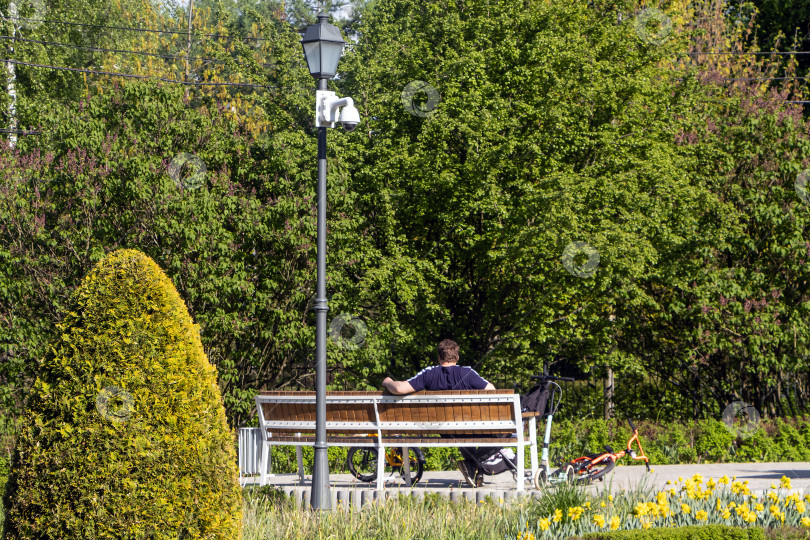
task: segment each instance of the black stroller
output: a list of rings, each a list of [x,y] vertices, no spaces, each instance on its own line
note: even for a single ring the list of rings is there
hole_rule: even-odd
[[[480,488],[483,484],[483,477],[495,475],[510,471],[516,480],[517,470],[515,453],[510,448],[492,447],[480,447],[476,448],[459,448],[464,459],[458,462],[458,466],[468,485]],[[558,386],[552,381],[574,381],[574,378],[552,376],[547,374],[547,365],[543,374],[532,376],[531,379],[539,381],[526,395],[521,395],[521,409],[523,413],[530,412],[535,413],[538,420],[554,412],[560,403],[557,392]],[[543,455],[547,455],[548,445],[546,436],[543,445]],[[528,481],[532,481],[532,471],[528,470],[526,476]],[[521,447],[517,451],[524,451]],[[548,407],[550,401],[552,407]]]

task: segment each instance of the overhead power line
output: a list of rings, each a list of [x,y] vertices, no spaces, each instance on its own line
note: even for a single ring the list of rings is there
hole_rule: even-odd
[[[69,44],[58,42],[43,41],[31,39],[7,36],[0,36],[1,40],[12,40],[46,45],[88,50],[99,52],[108,52],[146,56],[167,59],[186,60],[186,56],[170,55],[163,55],[155,53],[116,49],[112,49],[93,47]],[[224,63],[228,60],[217,59],[202,57],[189,57],[188,60],[191,61],[197,60]],[[257,63],[264,67],[271,67],[275,64],[265,63]],[[244,64],[238,63],[238,65],[246,65]]]
[[[19,135],[37,135],[42,133],[43,132],[37,131],[14,130],[10,129],[0,129],[0,133],[14,134]]]
[[[691,52],[687,54],[691,55],[722,55],[720,54],[729,55],[795,55],[810,54],[810,51],[797,51],[781,52],[779,51],[763,52],[744,51],[740,52],[732,52]]]
[[[153,28],[140,28],[104,25],[48,19],[38,19],[19,17],[6,17],[6,19],[13,20],[17,20],[29,22],[48,23],[97,28],[164,34],[171,34],[187,36],[190,32],[155,29]],[[711,51],[703,52],[696,51],[685,53],[689,55],[789,55],[795,55],[810,54],[810,51]],[[233,36],[217,34],[196,34],[196,35],[218,39],[227,39],[232,40],[239,39],[257,41],[275,41],[267,38]],[[362,43],[346,43],[347,48],[365,47],[368,44]]]
[[[751,77],[729,78],[725,78],[722,80],[731,81],[744,81],[767,80],[805,80],[810,79],[810,77],[792,76],[788,76],[784,77]]]
[[[280,90],[280,88],[271,86],[247,83],[191,82],[165,78],[163,77],[138,75],[103,71],[46,65],[20,61],[9,59],[0,59],[0,63],[4,62],[14,64],[53,70],[65,71],[113,76],[138,79],[150,79],[170,83],[191,86],[217,86],[248,87],[275,90]]]
[[[39,44],[53,46],[63,47],[101,52],[107,52],[145,56],[167,59],[180,60],[186,60],[186,56],[174,55],[163,55],[155,53],[117,49],[113,49],[94,47],[76,45],[58,42],[43,41],[25,38],[17,38],[9,36],[0,36],[1,40],[12,40]],[[745,80],[769,80],[808,79],[808,77],[792,76],[788,77],[756,78],[753,77],[745,78],[725,78],[726,81]],[[189,57],[188,60],[193,61],[198,60],[219,63],[226,63],[227,60],[202,57]],[[263,67],[272,67],[276,65],[272,63],[257,63]],[[747,54],[745,53],[698,53],[701,54]],[[810,51],[797,53],[800,54],[810,54]],[[244,66],[247,64],[237,62],[237,65]],[[753,54],[761,54],[759,53],[750,53]]]
[[[125,27],[84,23],[70,21],[66,21],[43,19],[37,19],[18,17],[5,17],[10,20],[16,20],[30,22],[59,24],[75,26],[131,31],[164,34],[174,34],[187,36],[189,32],[145,28]],[[273,41],[272,39],[248,37],[231,36],[218,34],[194,34],[219,39],[242,39],[258,41]]]

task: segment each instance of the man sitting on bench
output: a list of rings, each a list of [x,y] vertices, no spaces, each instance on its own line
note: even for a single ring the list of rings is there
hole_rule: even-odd
[[[391,393],[400,395],[425,390],[431,391],[452,390],[495,390],[494,385],[481,377],[475,370],[470,367],[456,365],[459,359],[459,345],[450,339],[445,339],[438,344],[438,365],[424,369],[414,376],[406,381],[395,381],[387,376],[382,382],[382,386]],[[483,483],[483,476],[484,472],[479,465],[480,461],[498,451],[498,448],[459,448],[465,459],[457,462],[458,467],[468,485],[472,487],[481,487]]]

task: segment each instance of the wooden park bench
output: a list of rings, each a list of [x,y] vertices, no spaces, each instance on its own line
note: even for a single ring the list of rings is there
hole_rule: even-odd
[[[404,447],[403,455],[407,455],[407,447],[517,447],[516,491],[524,491],[524,447],[531,446],[531,469],[533,474],[538,467],[536,415],[521,412],[520,397],[511,390],[465,390],[461,391],[423,391],[405,395],[395,395],[379,392],[326,392],[326,424],[327,444],[333,446],[363,446],[377,448],[377,489],[384,489],[384,454],[387,446]],[[255,398],[262,438],[260,477],[261,486],[267,484],[267,466],[272,445],[290,445],[300,447],[313,445],[315,441],[316,413],[315,392],[262,391]],[[303,478],[302,461],[299,457],[299,476]],[[441,434],[456,434],[455,438],[441,438]],[[499,438],[489,438],[484,435],[499,435]],[[408,466],[410,460],[404,459],[404,466]]]

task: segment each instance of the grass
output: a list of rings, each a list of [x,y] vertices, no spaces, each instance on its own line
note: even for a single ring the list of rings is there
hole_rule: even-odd
[[[341,508],[322,513],[303,508],[296,508],[293,502],[281,492],[263,489],[245,491],[244,524],[244,540],[255,540],[271,538],[288,539],[396,539],[403,538],[440,540],[459,539],[486,540],[502,540],[509,534],[516,536],[521,515],[528,501],[503,507],[494,502],[475,503],[467,501],[452,503],[440,495],[428,496],[422,502],[411,496],[404,496],[381,503],[372,503],[359,510]]]

